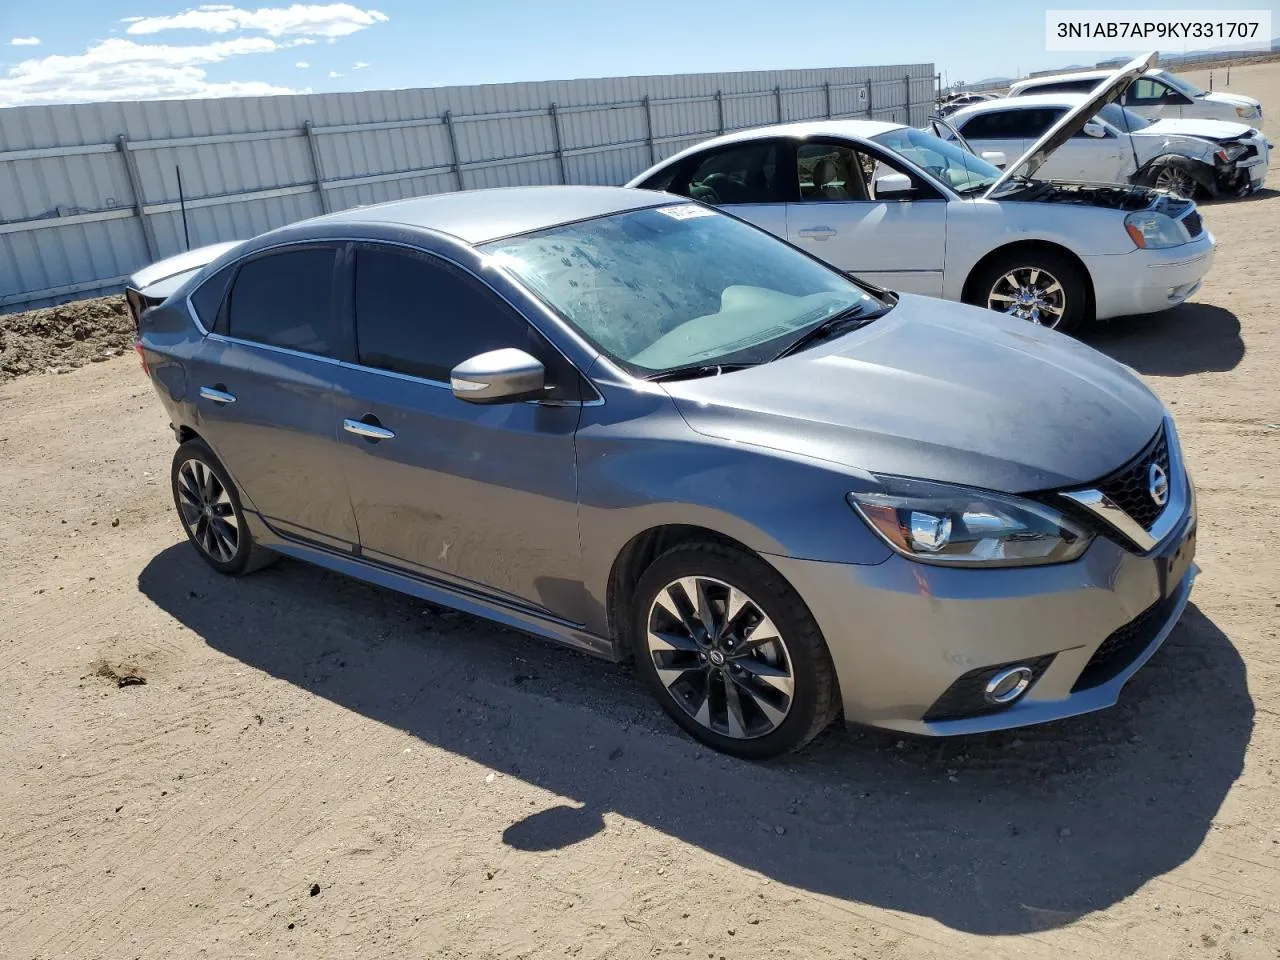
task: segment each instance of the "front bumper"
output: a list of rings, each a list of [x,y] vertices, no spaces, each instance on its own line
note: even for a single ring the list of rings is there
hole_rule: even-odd
[[[1051,721],[1113,706],[1123,687],[1165,640],[1185,608],[1197,570],[1194,566],[1162,597],[1157,556],[1180,545],[1196,526],[1194,500],[1181,519],[1153,553],[1142,557],[1100,537],[1078,561],[1056,566],[974,570],[924,565],[896,555],[874,567],[768,557],[805,600],[827,640],[839,681],[846,720],[909,733],[938,736],[985,732]],[[1021,700],[999,712],[929,722],[924,717],[957,680],[979,667],[1033,660],[1053,654],[1052,661]],[[1118,635],[1129,644],[1096,684],[1099,648]],[[1140,639],[1123,633],[1122,627],[1142,623]]]
[[[1196,239],[1176,247],[1156,250],[1137,249],[1125,254],[1082,257],[1093,281],[1097,319],[1156,312],[1176,306],[1194,294],[1212,265],[1216,246],[1213,235],[1205,229]]]

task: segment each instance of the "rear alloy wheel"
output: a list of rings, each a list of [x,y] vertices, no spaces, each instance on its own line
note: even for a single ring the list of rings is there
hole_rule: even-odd
[[[666,712],[693,737],[717,750],[749,759],[766,759],[804,746],[838,713],[839,697],[833,664],[820,631],[802,600],[776,570],[756,556],[724,543],[697,541],[677,545],[655,559],[641,577],[632,599],[630,631],[637,667]]]
[[[1052,249],[1031,246],[1002,251],[980,267],[967,283],[966,302],[1065,333],[1075,333],[1089,321],[1093,310],[1085,273],[1068,255]]]
[[[171,482],[175,505],[187,536],[203,560],[220,573],[239,575],[258,569],[277,557],[274,553],[256,544],[248,528],[234,484],[205,442],[197,438],[183,443],[175,454],[171,471]]]

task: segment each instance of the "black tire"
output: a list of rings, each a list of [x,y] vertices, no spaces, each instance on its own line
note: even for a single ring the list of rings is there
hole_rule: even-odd
[[[212,451],[202,439],[194,438],[181,444],[175,453],[171,468],[171,485],[176,511],[189,540],[201,558],[215,570],[225,575],[238,576],[253,572],[276,559],[278,555],[254,542],[242,509],[239,496],[233,482]],[[193,493],[193,478],[211,477],[213,481]],[[198,497],[205,501],[199,504],[195,502]]]
[[[1030,322],[1037,322],[1065,334],[1076,334],[1093,321],[1094,309],[1085,272],[1073,259],[1057,251],[1040,247],[1025,247],[1001,252],[980,266],[971,277],[966,301],[974,305],[995,310],[993,294],[1005,295],[1011,286],[1002,280],[1012,274],[1030,278],[1028,271],[1038,271],[1036,287],[1050,287],[1045,280],[1046,276],[1056,280],[1062,290],[1062,312],[1055,322],[1036,321],[1025,317]]]
[[[1176,196],[1186,199],[1193,199],[1206,190],[1202,178],[1202,171],[1194,161],[1178,155],[1169,155],[1155,159],[1144,172],[1141,179],[1144,185],[1161,189],[1167,189]]]
[[[679,544],[657,557],[641,576],[629,607],[630,640],[638,671],[667,714],[696,740],[721,752],[749,760],[765,760],[802,748],[827,726],[839,712],[840,700],[834,667],[820,630],[800,597],[777,571],[759,558],[736,548],[708,540]],[[647,640],[650,613],[659,592],[683,577],[708,577],[741,590],[773,623],[784,642],[794,690],[784,719],[768,733],[750,738],[739,738],[720,733],[702,724],[682,705],[661,679]]]

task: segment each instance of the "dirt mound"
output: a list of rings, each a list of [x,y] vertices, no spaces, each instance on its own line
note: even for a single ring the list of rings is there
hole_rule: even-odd
[[[132,348],[134,328],[127,304],[122,295],[85,300],[16,314],[0,315],[0,383],[30,373],[65,372],[92,362],[108,359]]]

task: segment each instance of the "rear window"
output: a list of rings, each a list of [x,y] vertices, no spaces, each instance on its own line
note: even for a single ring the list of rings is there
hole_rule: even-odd
[[[308,248],[269,255],[246,262],[237,273],[231,295],[228,316],[228,334],[233,337],[314,354],[330,356],[336,352],[338,340],[332,297],[332,282],[335,253],[334,248]]]
[[[1063,115],[1064,110],[1051,108],[1024,108],[1020,109],[995,110],[978,114],[964,121],[960,131],[967,140],[1002,139],[1021,139],[1038,138]]]

